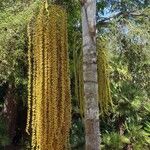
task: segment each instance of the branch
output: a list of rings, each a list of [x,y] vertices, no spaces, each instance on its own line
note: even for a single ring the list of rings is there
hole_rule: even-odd
[[[102,23],[112,20],[110,19],[114,19],[124,14],[121,12],[118,13],[108,18],[103,19],[97,23]]]
[[[122,16],[122,18],[134,17],[132,18],[142,16],[146,17],[150,17],[149,16],[143,13],[138,13],[133,11],[131,12],[120,12],[108,18],[106,18],[102,20],[97,23],[97,26],[105,26],[109,24],[112,19],[115,19],[121,16]]]

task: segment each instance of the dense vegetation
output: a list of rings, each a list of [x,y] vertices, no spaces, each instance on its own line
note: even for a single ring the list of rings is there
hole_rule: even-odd
[[[113,107],[106,116],[100,115],[100,127],[102,140],[101,144],[103,150],[131,150],[149,150],[150,146],[150,87],[149,83],[150,79],[150,53],[149,55],[150,45],[149,41],[150,39],[150,5],[148,0],[104,0],[97,0],[97,36],[105,47],[109,61],[109,68],[111,92],[113,104]],[[14,145],[18,146],[18,149],[26,149],[23,147],[28,146],[30,138],[25,132],[27,108],[27,69],[28,71],[27,56],[27,25],[31,17],[35,15],[40,6],[40,0],[34,0],[30,1],[26,0],[1,0],[0,3],[0,150]],[[82,80],[81,76],[82,52],[81,17],[80,9],[82,5],[76,0],[65,0],[58,3],[68,10],[68,31],[70,66],[71,89],[72,95],[72,126],[70,142],[72,149],[84,149],[84,130],[82,109],[79,108],[81,101],[77,101],[82,98],[83,92],[77,80]],[[79,90],[77,95],[77,89]]]

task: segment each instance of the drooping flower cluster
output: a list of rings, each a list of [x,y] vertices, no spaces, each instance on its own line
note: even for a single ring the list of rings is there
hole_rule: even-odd
[[[112,101],[110,89],[109,70],[108,72],[109,65],[108,67],[108,61],[106,45],[105,39],[102,39],[102,38],[98,40],[97,49],[98,54],[97,58],[98,70],[98,90],[99,96],[98,100],[99,98],[100,111],[101,115],[107,114],[109,110],[109,106],[112,106]]]
[[[28,62],[29,66],[28,77],[28,115],[27,126],[26,128],[28,133],[31,133],[31,150],[64,150],[68,146],[69,132],[71,125],[71,105],[69,68],[69,63],[67,47],[67,15],[65,10],[59,6],[53,5],[46,7],[43,5],[38,15],[32,20],[28,26]]]
[[[102,39],[97,40],[97,59],[98,83],[98,97],[100,109],[100,113],[102,116],[108,113],[110,106],[112,106],[112,101],[110,89],[109,73],[108,68],[109,68],[108,63],[107,52],[105,39],[104,39],[100,38]],[[83,66],[82,53],[81,51],[79,55],[75,50],[74,56],[75,72],[75,94],[79,102],[80,112],[80,113],[83,118],[84,114],[84,87],[83,70]]]

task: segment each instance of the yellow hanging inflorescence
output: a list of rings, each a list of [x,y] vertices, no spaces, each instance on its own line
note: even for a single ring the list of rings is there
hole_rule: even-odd
[[[112,106],[112,102],[110,89],[109,76],[108,65],[108,61],[106,47],[106,41],[102,38],[97,41],[97,54],[98,52],[97,59],[98,77],[98,93],[99,97],[98,97],[100,109],[100,113],[102,116],[108,113],[109,109],[109,106]],[[83,84],[84,86],[83,75],[83,63],[82,56],[76,56],[74,53],[75,76],[75,94],[79,102],[80,112],[82,118],[84,115],[84,89]]]
[[[74,89],[75,89],[74,91],[75,97],[78,103],[79,111],[80,114],[83,119],[84,113],[84,90],[83,83],[84,85],[83,80],[83,57],[82,50],[81,46],[82,48],[82,43],[80,41],[82,40],[78,40],[83,36],[81,34],[77,32],[78,33],[75,33],[73,37],[74,37],[73,44],[73,63],[74,69],[73,67],[74,71]]]
[[[97,41],[98,45],[97,43],[97,54],[98,52],[97,60],[98,76],[98,89],[99,99],[98,97],[99,101],[100,109],[100,113],[103,117],[103,115],[108,113],[109,109],[109,106],[112,106],[112,101],[110,89],[109,77],[108,64],[108,60],[106,46],[107,43],[106,43],[105,39],[102,39],[102,38]]]
[[[71,126],[71,99],[70,92],[69,61],[67,47],[67,15],[65,10],[59,6],[54,5],[48,6],[44,4],[40,10],[39,14],[36,18],[32,20],[28,27],[28,39],[29,43],[28,54],[29,69],[28,74],[28,117],[26,131],[31,134],[31,150],[67,150],[69,143],[69,133]]]
[[[82,60],[83,57],[82,52],[79,57],[79,61],[77,62],[78,70],[78,78],[79,88],[78,86],[79,90],[78,89],[79,93],[79,104],[81,117],[83,118],[84,114],[84,88],[83,84],[84,86],[83,75],[83,58]]]

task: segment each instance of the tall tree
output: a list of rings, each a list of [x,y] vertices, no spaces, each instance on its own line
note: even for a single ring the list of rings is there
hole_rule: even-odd
[[[86,150],[99,150],[100,148],[100,135],[99,120],[99,116],[98,97],[98,89],[97,70],[97,66],[96,47],[96,0],[87,0],[85,1],[81,1],[82,9],[82,26],[83,46],[83,70],[84,86],[84,90],[85,108],[84,112],[85,116],[85,128]]]

